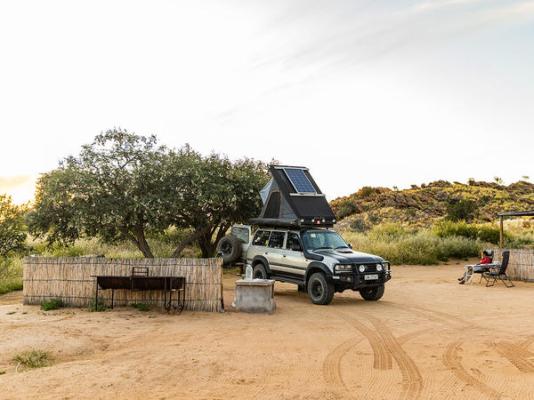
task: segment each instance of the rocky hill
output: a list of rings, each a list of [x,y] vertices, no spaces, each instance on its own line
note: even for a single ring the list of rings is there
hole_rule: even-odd
[[[335,199],[330,203],[339,221],[339,227],[363,231],[375,225],[386,222],[398,222],[418,226],[428,226],[437,220],[446,217],[453,219],[464,219],[475,222],[486,222],[495,221],[497,213],[504,211],[525,210],[534,210],[534,184],[525,181],[521,181],[508,185],[470,180],[467,184],[456,182],[438,181],[419,186],[413,185],[410,189],[398,190],[380,187],[364,187],[352,195]]]

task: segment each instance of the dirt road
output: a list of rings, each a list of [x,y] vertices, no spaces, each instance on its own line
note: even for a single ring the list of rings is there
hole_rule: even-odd
[[[461,274],[461,265],[428,267],[395,267],[384,297],[379,303],[365,302],[355,293],[337,294],[331,306],[314,306],[294,286],[276,283],[277,312],[272,315],[252,315],[229,312],[218,314],[185,312],[180,316],[126,309],[96,314],[74,308],[45,313],[34,306],[22,306],[20,294],[0,297],[0,374],[1,399],[223,399],[530,399],[534,399],[534,284],[519,283],[516,288],[469,286],[458,285],[455,278]],[[50,367],[18,373],[10,360],[17,353],[31,348],[49,350],[54,356],[54,364]],[[234,276],[226,276],[225,304],[231,304]]]

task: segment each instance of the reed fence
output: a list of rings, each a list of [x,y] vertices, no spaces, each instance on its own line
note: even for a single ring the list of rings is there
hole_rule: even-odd
[[[532,249],[494,249],[495,261],[500,262],[502,259],[502,252],[505,250],[510,250],[510,257],[507,269],[507,275],[512,279],[516,280],[534,282],[534,250]]]
[[[95,275],[130,276],[132,267],[149,267],[149,275],[156,276],[182,276],[186,278],[185,299],[185,309],[195,311],[207,311],[218,312],[223,311],[222,290],[222,262],[218,259],[194,259],[190,258],[172,259],[118,259],[74,257],[62,258],[34,257],[26,257],[24,261],[23,276],[23,286],[24,304],[40,304],[45,300],[53,298],[60,298],[68,306],[85,307],[94,302],[95,288]],[[115,290],[114,304],[118,306],[125,306],[132,303],[145,303],[157,306],[162,306],[164,300],[162,291],[141,291]],[[98,298],[108,305],[111,299],[111,290],[100,290]]]

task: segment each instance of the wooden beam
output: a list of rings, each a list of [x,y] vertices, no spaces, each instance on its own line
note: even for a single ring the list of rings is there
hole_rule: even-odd
[[[503,219],[504,221],[504,216],[501,215],[500,218],[500,248],[503,249],[504,247],[504,226]]]

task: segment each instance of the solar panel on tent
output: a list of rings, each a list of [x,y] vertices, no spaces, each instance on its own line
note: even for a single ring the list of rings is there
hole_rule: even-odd
[[[290,168],[284,168],[284,171],[295,189],[299,193],[317,193],[314,187],[302,169]]]

